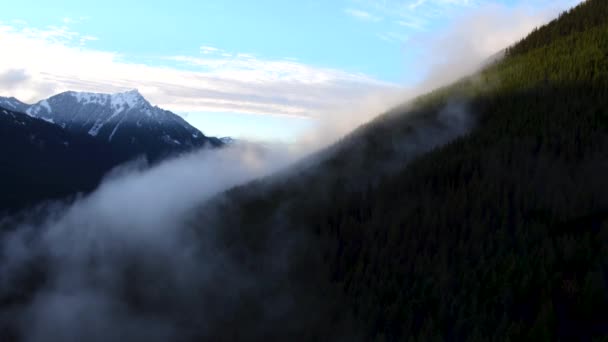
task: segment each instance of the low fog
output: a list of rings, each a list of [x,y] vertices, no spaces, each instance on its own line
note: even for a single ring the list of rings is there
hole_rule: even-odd
[[[41,221],[32,217],[12,228],[2,237],[0,269],[0,298],[18,297],[25,283],[31,282],[29,266],[37,262],[50,271],[44,284],[36,284],[35,295],[23,304],[1,314],[2,321],[20,325],[25,341],[46,341],[171,340],[175,335],[176,323],[161,317],[141,317],[130,314],[127,304],[120,301],[127,286],[138,286],[144,297],[161,301],[168,295],[177,307],[185,307],[180,301],[192,296],[191,290],[214,286],[247,286],[213,246],[213,229],[209,227],[208,236],[198,236],[195,242],[181,227],[189,210],[215,194],[230,187],[267,174],[289,163],[292,157],[287,151],[278,147],[268,148],[238,145],[220,150],[204,150],[148,168],[143,160],[135,161],[114,171],[95,192],[68,205],[56,204],[40,207],[35,216],[49,215]],[[223,285],[215,284],[224,273],[233,277]],[[3,225],[9,227],[16,224],[5,218]],[[197,316],[205,313],[204,308],[198,308]],[[146,278],[136,282],[139,274]]]
[[[281,171],[289,177],[289,165],[311,151],[302,146],[237,144],[221,149],[203,150],[149,167],[144,160],[134,161],[111,172],[96,191],[69,204],[54,203],[42,206],[25,219],[4,219],[0,226],[5,229],[0,241],[0,301],[8,303],[0,314],[0,328],[18,333],[25,341],[106,341],[110,340],[159,341],[217,337],[223,331],[231,337],[253,339],[269,335],[268,330],[290,329],[298,331],[314,323],[317,307],[303,309],[294,294],[283,289],[274,293],[266,293],[289,272],[291,252],[307,242],[308,237],[280,230],[281,221],[277,220],[276,243],[266,242],[274,248],[247,263],[259,264],[259,271],[253,272],[241,265],[218,239],[216,228],[211,225],[192,232],[188,226],[193,214],[199,215],[205,201],[232,187]],[[422,128],[409,140],[401,141],[402,156],[414,156],[463,133],[468,125],[468,115],[461,104],[448,107],[439,114],[440,127]],[[230,335],[223,322],[232,322],[264,292],[263,302],[255,305],[267,307],[252,321],[239,321],[241,332]],[[295,319],[298,323],[289,328],[274,324]],[[222,220],[222,213],[214,212],[215,220]],[[207,322],[210,326],[200,326],[200,322]],[[310,316],[301,317],[306,310]]]

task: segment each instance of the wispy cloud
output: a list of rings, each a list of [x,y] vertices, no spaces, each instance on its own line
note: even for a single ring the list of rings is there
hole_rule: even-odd
[[[82,35],[84,36],[79,36],[79,44],[82,46],[84,46],[87,42],[94,41],[100,40],[97,37],[89,35]]]
[[[448,26],[459,18],[475,11],[490,6],[503,6],[508,10],[516,8],[523,10],[522,8],[530,12],[544,12],[557,8],[564,10],[581,2],[583,0],[517,0],[508,2],[503,0],[384,0],[380,1],[372,0],[350,0],[351,4],[371,17],[382,17],[387,25],[383,28],[384,32],[377,34],[380,39],[393,43],[403,42],[403,39],[394,39],[398,36],[405,37],[427,32],[435,32]]]
[[[513,3],[507,4],[495,1],[487,1],[482,4],[477,3],[476,7],[457,16],[445,26],[431,32],[419,31],[408,40],[407,58],[412,61],[410,67],[418,71],[424,81],[421,87],[425,90],[429,90],[455,80],[473,72],[492,56],[498,54],[504,49],[522,38],[536,27],[540,26],[554,18],[562,11],[576,4],[582,0],[532,0],[518,4]],[[460,3],[468,4],[467,0]]]
[[[405,42],[409,39],[409,36],[405,34],[401,33],[391,32],[385,32],[383,33],[379,33],[378,36],[381,40],[388,42],[401,44]]]
[[[359,10],[350,14],[361,19],[368,18],[383,18],[385,24],[381,29],[384,31],[376,33],[377,37],[385,42],[400,44],[406,41],[409,36],[415,32],[422,32],[431,30],[438,23],[448,21],[464,9],[469,8],[473,8],[488,0],[385,0],[381,1],[365,0],[351,0],[351,4]]]
[[[210,54],[215,53],[221,51],[221,50],[215,47],[209,46],[201,46],[200,49],[201,53],[206,54]]]
[[[408,7],[413,10],[427,2],[429,0],[418,0],[416,1],[411,3]]]
[[[416,18],[412,17],[414,18],[403,19],[397,20],[396,23],[400,26],[406,27],[417,30],[423,30],[423,29],[425,25],[425,21],[420,19],[421,18]]]
[[[32,102],[65,90],[113,92],[137,87],[152,103],[174,111],[203,112],[235,112],[280,115],[315,116],[369,94],[397,88],[393,85],[378,81],[365,75],[351,73],[329,68],[320,68],[289,60],[266,59],[237,51],[225,51],[217,47],[202,46],[198,56],[168,56],[157,60],[155,66],[127,62],[128,57],[118,53],[88,49],[86,43],[97,38],[75,32],[66,26],[50,27],[43,29],[5,25],[0,25],[0,44],[11,47],[11,51],[0,58],[0,74],[14,74],[16,70],[25,77],[6,78],[12,82],[0,82],[0,95],[15,96],[25,101]]]
[[[376,22],[382,20],[381,16],[377,16],[365,11],[357,9],[347,8],[349,9],[345,9],[345,12],[349,15],[359,20],[365,21]]]

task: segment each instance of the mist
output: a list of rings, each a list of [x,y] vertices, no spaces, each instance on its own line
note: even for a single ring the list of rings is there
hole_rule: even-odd
[[[403,45],[403,61],[408,70],[412,70],[421,76],[416,80],[402,83],[392,88],[369,92],[364,96],[352,97],[349,103],[316,112],[314,116],[316,124],[313,128],[299,137],[298,145],[307,146],[312,150],[331,144],[356,128],[380,115],[398,107],[402,112],[408,110],[408,103],[419,96],[473,74],[488,64],[500,60],[506,48],[524,37],[529,32],[553,19],[562,11],[581,2],[581,0],[557,0],[548,2],[541,8],[534,6],[534,3],[511,6],[504,4],[483,4],[452,19],[441,29],[431,34],[421,31],[409,38]],[[486,84],[491,87],[497,84]]]
[[[253,340],[274,335],[280,339],[317,325],[324,304],[317,298],[303,300],[292,285],[283,285],[299,251],[311,245],[312,238],[301,233],[285,231],[279,211],[271,221],[277,226],[266,228],[272,232],[264,243],[269,248],[256,255],[247,254],[246,262],[235,256],[243,254],[220,240],[215,222],[225,220],[222,212],[205,210],[204,203],[210,199],[221,200],[223,191],[260,178],[271,179],[273,174],[279,172],[288,179],[295,170],[292,164],[318,147],[310,144],[292,145],[260,145],[238,143],[221,149],[203,150],[166,161],[151,167],[143,160],[137,160],[113,170],[95,191],[70,203],[51,203],[43,205],[24,218],[6,218],[1,222],[0,249],[0,300],[8,302],[0,314],[0,331],[5,330],[25,341],[104,341],[113,340],[146,341],[187,340],[223,336],[226,322],[239,325],[239,332],[226,339]],[[413,137],[399,142],[401,163],[404,155],[413,157],[464,132],[468,115],[461,105],[451,105],[439,114],[441,127],[421,127]],[[196,229],[191,229],[195,215],[213,215]]]
[[[231,291],[238,292],[239,286],[250,287],[251,282],[244,273],[232,269],[233,265],[214,244],[214,227],[198,232],[196,238],[188,234],[184,228],[190,210],[225,189],[271,173],[288,164],[295,155],[280,147],[267,148],[241,144],[218,150],[204,150],[165,162],[149,169],[144,160],[138,160],[121,167],[110,174],[96,191],[70,204],[51,204],[38,208],[37,214],[18,223],[6,218],[2,225],[11,228],[2,235],[0,267],[0,298],[16,297],[40,272],[45,280],[42,284],[34,284],[33,295],[0,315],[0,322],[17,328],[25,341],[106,341],[111,340],[148,341],[165,341],[190,334],[176,322],[195,309],[190,301],[198,297],[197,304],[204,305],[203,294],[192,291],[217,289],[217,293],[206,293],[209,298],[222,301],[227,313]],[[144,306],[152,306],[133,313],[134,304],[126,301],[141,295]],[[196,308],[199,322],[204,309]],[[40,265],[44,270],[31,269],[33,264]],[[129,289],[133,289],[138,295],[128,295]],[[140,312],[152,312],[147,317]],[[154,305],[162,302],[162,309]],[[223,285],[217,284],[223,278]]]

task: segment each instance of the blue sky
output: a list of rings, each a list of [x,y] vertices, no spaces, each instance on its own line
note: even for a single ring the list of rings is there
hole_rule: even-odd
[[[0,73],[23,74],[20,84],[0,85],[0,95],[18,95],[32,101],[62,90],[115,91],[137,88],[154,103],[183,114],[192,123],[208,134],[249,138],[289,140],[309,127],[315,118],[336,108],[347,105],[358,98],[412,86],[426,77],[433,64],[419,63],[429,57],[425,54],[441,45],[434,37],[446,32],[458,22],[489,6],[500,6],[500,11],[511,11],[527,25],[513,24],[517,35],[548,18],[546,8],[551,7],[551,14],[576,2],[568,0],[376,0],[285,1],[271,0],[193,1],[185,0],[163,1],[117,1],[89,2],[73,0],[40,1],[22,0],[5,4],[0,14],[0,43],[9,44],[26,54],[41,54],[57,61],[43,66],[39,60],[19,58],[0,64]],[[480,54],[489,53],[503,42],[498,40],[496,45],[484,46]]]

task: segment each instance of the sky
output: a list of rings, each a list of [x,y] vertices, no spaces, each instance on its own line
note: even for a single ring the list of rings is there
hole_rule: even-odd
[[[0,96],[14,96],[26,102],[35,102],[63,91],[118,92],[137,88],[151,103],[179,114],[207,135],[264,140],[290,141],[327,116],[359,106],[361,100],[388,95],[403,94],[430,79],[436,79],[435,85],[448,80],[456,62],[472,64],[495,53],[581,0],[307,0],[300,1],[274,0],[195,0],[151,1],[109,0],[102,1],[60,0],[51,1],[21,0],[5,4],[0,14],[0,42],[3,51],[0,60]]]

